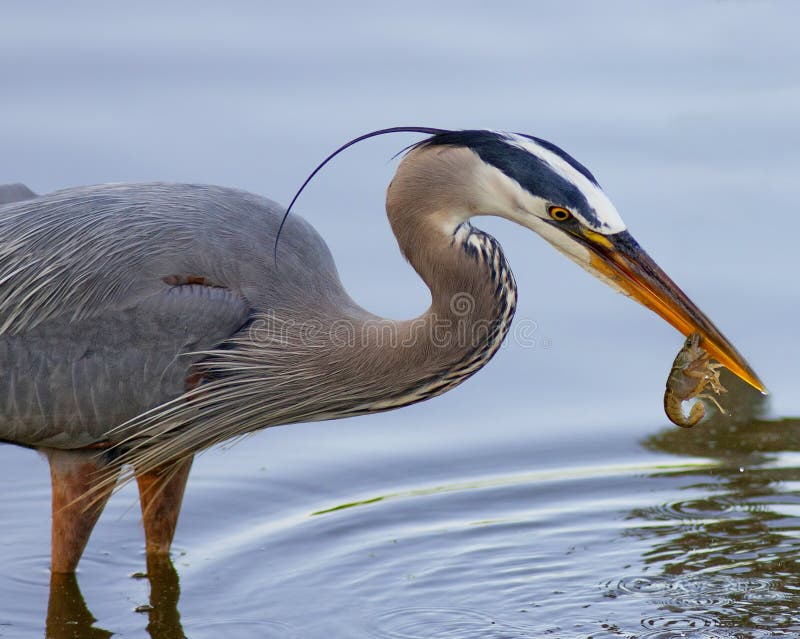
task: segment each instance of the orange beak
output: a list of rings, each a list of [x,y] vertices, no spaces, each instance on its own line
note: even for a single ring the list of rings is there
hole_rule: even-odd
[[[612,281],[637,301],[655,312],[685,336],[697,331],[701,336],[701,346],[715,359],[736,375],[762,393],[767,394],[766,387],[743,357],[707,317],[645,252],[627,231],[609,235],[603,235],[583,228],[581,242],[591,250],[591,267]]]

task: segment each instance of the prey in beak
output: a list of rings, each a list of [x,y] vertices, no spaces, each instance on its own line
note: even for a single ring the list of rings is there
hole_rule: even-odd
[[[653,311],[686,336],[696,332],[701,336],[700,346],[733,373],[762,393],[767,394],[766,387],[744,358],[703,312],[688,297],[639,245],[627,230],[606,236],[583,227],[581,231],[583,245],[590,250],[590,268],[601,274],[624,292]]]

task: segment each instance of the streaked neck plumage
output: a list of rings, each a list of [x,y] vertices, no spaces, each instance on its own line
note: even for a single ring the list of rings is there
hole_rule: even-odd
[[[413,262],[415,253],[400,244],[431,291],[432,303],[428,310],[416,319],[399,322],[380,320],[398,336],[394,344],[384,338],[381,342],[366,340],[357,356],[372,383],[368,385],[364,399],[344,409],[341,417],[397,408],[441,394],[457,385],[479,370],[498,350],[509,329],[516,306],[516,284],[498,244],[491,236],[463,222],[448,234],[445,229],[431,228],[426,241],[438,244],[438,260]],[[369,335],[368,321],[361,324],[361,335]]]

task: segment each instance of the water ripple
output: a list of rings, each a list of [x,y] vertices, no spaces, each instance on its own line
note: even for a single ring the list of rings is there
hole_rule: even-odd
[[[775,636],[771,634],[754,634],[751,632],[744,634],[740,631],[718,628],[711,630],[707,628],[684,630],[670,629],[661,629],[648,631],[635,635],[636,639],[764,639]]]
[[[213,618],[215,619],[194,619],[188,624],[184,624],[189,634],[194,634],[194,631],[202,629],[204,636],[229,636],[238,639],[246,639],[251,637],[255,639],[301,639],[302,635],[299,631],[288,624],[274,620],[256,619],[249,618],[225,619]]]
[[[617,580],[613,580],[603,585],[607,591],[607,596],[613,597],[624,594],[637,594],[652,595],[659,594],[670,591],[674,588],[674,584],[668,577],[630,576]]]
[[[678,613],[664,614],[644,618],[640,624],[647,629],[654,629],[676,631],[680,631],[695,630],[714,627],[716,623],[715,619],[708,613],[692,612],[682,612]]]
[[[527,636],[522,634],[508,634],[511,629],[488,615],[471,610],[452,608],[415,607],[411,608],[398,608],[380,613],[373,621],[373,636],[379,639],[450,639],[455,636],[461,639],[483,638],[496,639]]]
[[[667,523],[672,522],[677,523],[683,526],[695,525],[699,526],[708,522],[731,516],[734,511],[740,510],[741,506],[728,496],[722,495],[712,495],[690,499],[672,501],[641,509],[637,509],[633,512],[637,518],[643,518],[650,521],[663,522]]]

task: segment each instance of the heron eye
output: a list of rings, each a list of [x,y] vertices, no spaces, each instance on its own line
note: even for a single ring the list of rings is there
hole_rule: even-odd
[[[566,221],[572,217],[572,215],[570,211],[563,207],[557,206],[551,206],[549,209],[549,213],[551,218],[559,222],[563,222]]]

